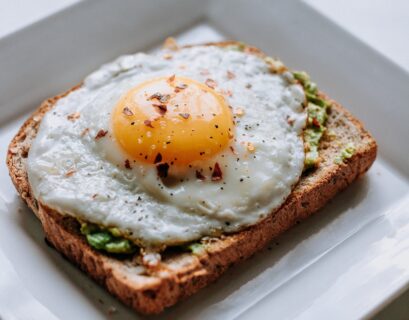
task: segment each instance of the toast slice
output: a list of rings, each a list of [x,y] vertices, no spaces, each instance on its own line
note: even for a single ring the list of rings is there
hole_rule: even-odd
[[[368,170],[376,157],[377,146],[375,141],[358,120],[339,104],[333,101],[326,126],[331,135],[324,135],[319,148],[322,161],[317,169],[304,175],[280,209],[257,224],[237,233],[210,239],[205,243],[205,250],[193,253],[167,249],[162,255],[162,261],[157,267],[147,268],[142,265],[138,254],[125,258],[120,258],[92,249],[80,232],[79,223],[71,217],[63,216],[39,202],[33,197],[27,177],[26,162],[31,143],[36,136],[43,116],[52,109],[58,100],[80,87],[80,85],[60,95],[46,100],[41,105],[22,126],[10,144],[7,156],[7,163],[11,178],[19,194],[41,221],[47,240],[60,252],[124,303],[144,314],[155,314],[191,295],[215,280],[231,266],[248,258],[268,244],[271,240],[324,206],[326,202]],[[348,143],[353,143],[356,150],[353,156],[343,161],[337,161],[342,150]],[[256,49],[250,48],[256,54],[263,54]],[[232,41],[215,45],[231,45]]]

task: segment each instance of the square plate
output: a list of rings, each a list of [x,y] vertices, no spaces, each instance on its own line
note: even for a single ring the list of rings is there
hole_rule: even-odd
[[[154,2],[125,0],[115,4],[115,11],[110,0],[91,0],[74,5],[0,41],[0,158],[5,158],[8,143],[30,111],[43,99],[71,87],[99,65],[121,54],[155,48],[167,35],[178,34],[180,43],[196,43],[226,39],[238,39],[259,47],[269,54],[280,57],[290,68],[306,70],[325,92],[344,105],[361,119],[376,138],[380,146],[378,159],[366,176],[355,183],[318,213],[277,239],[265,250],[222,276],[219,281],[156,318],[199,319],[250,319],[256,318],[338,319],[370,317],[409,285],[409,151],[405,138],[409,139],[409,127],[405,122],[409,117],[408,74],[333,24],[301,1],[261,1],[230,0],[218,1],[158,0]],[[100,319],[109,315],[116,320],[138,317],[45,244],[41,225],[19,199],[10,180],[3,160],[0,164],[0,265],[0,317],[51,319],[54,315],[61,319]],[[31,53],[27,64],[27,52]]]

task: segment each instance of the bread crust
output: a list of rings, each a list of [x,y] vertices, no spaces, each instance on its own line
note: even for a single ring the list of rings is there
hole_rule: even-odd
[[[144,314],[155,314],[191,295],[215,280],[230,267],[248,258],[264,247],[273,239],[298,222],[306,218],[319,209],[329,200],[368,170],[376,158],[377,148],[376,142],[360,122],[338,103],[334,102],[327,123],[327,128],[335,133],[337,138],[335,142],[327,135],[320,144],[320,154],[322,158],[319,168],[302,178],[280,209],[257,224],[237,233],[223,236],[206,244],[206,250],[199,255],[182,252],[165,254],[162,261],[158,267],[149,269],[141,266],[137,256],[122,260],[95,250],[90,247],[80,233],[78,224],[75,219],[63,216],[40,203],[33,197],[28,180],[26,168],[26,160],[31,144],[37,133],[42,117],[53,108],[57,101],[82,85],[79,85],[62,94],[44,101],[41,105],[22,126],[10,144],[6,160],[12,181],[21,197],[41,221],[46,237],[55,248],[124,303]],[[345,162],[333,163],[342,146],[349,142],[353,142],[356,148],[355,154]],[[235,44],[235,41],[212,44],[221,46]],[[257,48],[247,48],[258,55],[264,55]]]

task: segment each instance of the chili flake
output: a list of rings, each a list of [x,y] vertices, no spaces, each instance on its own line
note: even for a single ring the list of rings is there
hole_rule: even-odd
[[[162,94],[158,92],[157,92],[153,94],[147,99],[150,100],[156,99],[158,100],[162,103],[165,103],[169,101],[170,97],[170,95],[168,94]]]
[[[179,84],[175,87],[182,90],[187,88],[188,86],[188,85],[184,83],[181,83]]]
[[[233,95],[232,91],[230,90],[220,90],[220,93],[229,97],[232,97]]]
[[[96,141],[97,140],[105,136],[107,136],[105,135],[109,132],[108,131],[101,129],[100,129],[95,137]]]
[[[72,169],[68,171],[65,173],[66,178],[67,177],[69,177],[73,175],[76,171],[77,170]]]
[[[180,116],[185,119],[187,119],[191,116],[190,115],[189,113],[179,113],[179,117]]]
[[[314,117],[312,120],[312,123],[314,126],[319,128],[321,126],[317,118]]]
[[[68,120],[73,122],[79,118],[80,118],[80,113],[78,112],[74,112],[76,113],[73,113],[67,116],[67,118]]]
[[[294,124],[295,120],[291,118],[287,118],[287,123],[292,126]]]
[[[167,81],[168,83],[172,84],[175,79],[176,75],[175,77],[175,74],[174,74],[168,78]]]
[[[82,131],[81,136],[83,136],[89,132],[89,128],[86,128]]]
[[[134,113],[127,107],[125,107],[122,112],[126,115],[128,116],[132,116]]]
[[[152,105],[158,109],[156,110],[160,113],[158,114],[164,115],[167,111],[167,106],[163,104],[154,104]]]
[[[151,128],[155,128],[152,126],[152,122],[151,121],[147,119],[148,120],[144,120],[144,124],[149,127]]]
[[[217,83],[212,79],[208,78],[207,80],[206,78],[205,84],[209,87],[213,89],[217,86]]]
[[[187,84],[181,83],[182,84],[178,84],[175,89],[174,92],[177,93],[181,91],[182,90],[186,89],[188,86]]]
[[[222,172],[220,167],[217,161],[215,164],[211,178],[212,181],[218,181],[222,179]]]
[[[202,69],[204,70],[200,71],[200,74],[203,75],[208,75],[211,73],[206,69]]]
[[[234,73],[230,71],[227,71],[227,78],[230,79],[230,80],[235,78],[236,77]]]

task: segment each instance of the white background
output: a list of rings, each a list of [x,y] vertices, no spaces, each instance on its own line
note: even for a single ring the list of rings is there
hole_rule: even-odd
[[[331,0],[305,0],[311,5],[332,20],[403,68],[409,71],[409,1],[405,0],[345,0],[341,1]],[[80,0],[12,0],[0,0],[0,37],[6,36],[41,19],[46,16]],[[380,314],[379,318],[386,319],[405,318],[405,314],[409,314],[409,293],[406,293]]]

